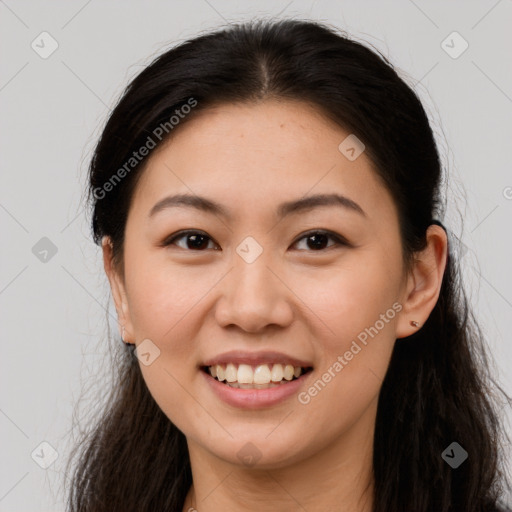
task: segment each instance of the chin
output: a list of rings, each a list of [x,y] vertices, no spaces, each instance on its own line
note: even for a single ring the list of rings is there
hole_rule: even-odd
[[[309,450],[303,445],[304,439],[287,437],[286,439],[272,439],[272,433],[269,437],[269,428],[257,433],[255,432],[249,433],[246,428],[244,435],[236,436],[222,443],[211,443],[211,438],[208,439],[208,444],[202,446],[217,457],[231,464],[257,470],[258,469],[266,470],[283,468],[288,466],[300,459],[304,458],[305,454]],[[298,441],[302,441],[301,445]]]

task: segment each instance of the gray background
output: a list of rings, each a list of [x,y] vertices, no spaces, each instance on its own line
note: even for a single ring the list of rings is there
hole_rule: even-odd
[[[108,369],[105,362],[107,317],[116,328],[99,249],[91,241],[88,217],[82,203],[89,155],[112,105],[130,78],[166,47],[213,27],[259,16],[310,18],[326,21],[346,30],[348,34],[381,50],[402,72],[406,81],[416,89],[427,110],[440,145],[444,165],[449,169],[447,225],[463,259],[468,292],[489,342],[499,379],[508,393],[512,393],[510,322],[512,310],[511,242],[512,178],[509,155],[512,131],[512,75],[510,66],[512,1],[390,1],[382,2],[298,0],[245,2],[219,0],[102,2],[93,1],[31,2],[0,1],[0,139],[0,222],[3,240],[0,273],[1,349],[0,428],[2,445],[0,511],[63,511],[64,462],[72,440],[70,436],[74,407],[84,386],[94,385],[99,390],[108,388]],[[470,46],[455,59],[443,49],[442,42],[456,30]],[[45,30],[58,42],[58,49],[45,60],[31,48],[32,41],[48,50],[51,42],[38,36]],[[41,442],[47,442],[58,452],[58,459],[46,470],[33,460],[50,463],[51,449]],[[457,54],[462,48],[462,41],[452,36],[446,41]],[[48,244],[47,237],[58,251],[53,255],[36,254]]]

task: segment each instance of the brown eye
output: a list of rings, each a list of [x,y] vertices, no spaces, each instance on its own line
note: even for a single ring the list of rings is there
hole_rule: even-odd
[[[348,243],[340,236],[330,232],[326,231],[313,231],[306,234],[299,239],[294,245],[298,244],[302,240],[306,239],[306,247],[313,251],[321,251],[336,245],[348,245]],[[327,246],[329,239],[334,240],[334,244],[328,245]]]
[[[199,231],[183,231],[172,236],[168,239],[162,244],[164,246],[177,245],[183,249],[199,251],[203,249],[207,249],[209,240],[213,242],[209,236]],[[181,239],[185,239],[184,245],[175,244],[175,240],[176,241]]]

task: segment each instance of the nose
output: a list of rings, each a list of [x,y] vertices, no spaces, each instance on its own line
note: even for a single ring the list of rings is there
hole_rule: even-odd
[[[224,327],[235,325],[247,332],[255,333],[260,332],[270,325],[285,328],[293,321],[293,310],[292,306],[293,294],[278,271],[270,266],[263,253],[260,257],[250,264],[235,254],[234,267],[222,282],[222,295],[216,307],[216,319],[219,324]]]

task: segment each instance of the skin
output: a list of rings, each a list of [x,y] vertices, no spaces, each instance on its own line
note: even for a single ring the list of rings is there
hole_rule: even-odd
[[[161,352],[149,366],[141,365],[142,374],[155,401],[187,438],[194,482],[182,511],[269,510],[370,512],[372,505],[371,459],[378,394],[396,338],[407,337],[422,327],[437,302],[446,263],[447,241],[444,229],[432,224],[427,231],[427,248],[417,255],[413,270],[405,273],[396,206],[364,153],[351,162],[337,148],[349,134],[306,103],[270,100],[256,104],[225,104],[204,111],[174,132],[172,139],[152,153],[134,195],[127,220],[124,253],[125,271],[122,276],[112,264],[112,251],[107,237],[103,244],[104,264],[125,339],[137,345],[149,338]],[[358,334],[371,326],[397,302],[402,308],[322,390],[305,405],[295,395],[278,405],[254,411],[228,406],[210,390],[197,367],[207,359],[229,350],[277,350],[311,362],[314,369],[309,382],[316,381],[348,350]],[[335,206],[322,207],[280,219],[274,214],[278,204],[304,196],[337,191],[358,203],[367,216]],[[190,193],[210,198],[224,205],[233,215],[231,220],[184,207],[165,210],[148,220],[148,212],[161,198],[174,193]],[[171,235],[183,229],[199,229],[209,237],[199,250],[184,237],[166,248],[160,244]],[[329,238],[319,250],[303,234],[314,229],[326,229],[345,237],[350,246],[337,245]],[[250,265],[236,253],[236,247],[248,236],[253,236],[264,250]],[[236,454],[250,441],[262,457],[251,468],[243,464]],[[421,327],[410,326],[414,319]]]

